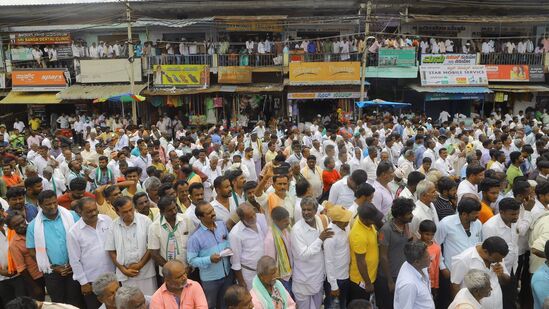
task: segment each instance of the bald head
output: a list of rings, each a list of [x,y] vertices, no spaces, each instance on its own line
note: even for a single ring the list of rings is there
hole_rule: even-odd
[[[163,266],[162,270],[162,274],[164,278],[167,278],[172,276],[172,274],[185,270],[186,271],[187,266],[183,261],[177,260],[170,260]]]

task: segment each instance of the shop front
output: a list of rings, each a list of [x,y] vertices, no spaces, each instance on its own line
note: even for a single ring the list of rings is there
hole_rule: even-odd
[[[441,63],[435,64],[422,64],[420,67],[420,73],[421,85],[413,84],[408,87],[414,91],[419,100],[407,100],[413,103],[415,108],[425,112],[429,117],[438,118],[439,113],[444,110],[452,114],[459,113],[469,116],[473,113],[480,114],[484,113],[484,106],[487,94],[493,93],[488,87],[488,79],[485,65],[459,64],[454,64],[454,62],[445,63],[449,60],[445,60]]]
[[[353,118],[354,108],[354,102],[360,98],[360,62],[352,62],[291,62],[289,66],[289,79],[286,83],[289,114],[299,122],[312,121],[318,114],[328,121],[348,121]]]
[[[543,66],[529,65],[486,65],[488,76],[490,83],[489,88],[494,91],[494,95],[491,99],[492,110],[499,107],[503,113],[510,111],[513,114],[530,109],[542,108],[545,104],[540,104],[546,100],[541,99],[549,93],[549,88],[545,83],[545,76]]]
[[[37,116],[41,118],[43,122],[49,123],[48,115],[55,113],[59,110],[65,110],[70,111],[74,108],[55,95],[60,91],[67,89],[70,82],[70,77],[67,69],[41,69],[17,69],[12,71],[11,76],[11,90],[0,102],[1,108],[0,110],[4,115],[11,112],[18,114],[17,118],[21,120],[26,121],[29,116]]]

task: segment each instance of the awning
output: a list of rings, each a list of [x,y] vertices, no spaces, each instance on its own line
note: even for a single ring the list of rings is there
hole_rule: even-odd
[[[17,92],[11,91],[5,98],[0,101],[0,104],[59,104],[62,100],[56,97],[56,93],[29,92]]]
[[[356,106],[361,108],[364,107],[373,106],[388,107],[399,108],[403,108],[411,106],[411,104],[409,103],[395,102],[386,101],[378,99],[376,99],[369,101],[365,101],[355,102]]]
[[[253,93],[276,92],[281,92],[284,90],[284,86],[281,84],[257,84],[253,86],[218,85],[214,85],[210,87],[206,88],[166,88],[168,89],[160,88],[155,88],[147,89],[143,91],[143,95],[150,96],[163,96],[186,95],[198,94],[221,93]]]
[[[542,85],[489,85],[488,87],[495,92],[499,92],[522,93],[526,93],[545,92],[549,92],[549,87]]]
[[[417,85],[409,85],[408,87],[418,92],[425,93],[435,93],[458,94],[481,94],[492,93],[493,91],[486,87],[467,87],[469,86],[461,87],[429,87]]]
[[[93,100],[99,98],[111,97],[114,96],[129,92],[130,90],[130,84],[118,84],[90,85],[78,84],[70,87],[58,93],[57,96],[59,99],[68,100]],[[139,94],[147,85],[145,84],[134,84],[134,94]]]

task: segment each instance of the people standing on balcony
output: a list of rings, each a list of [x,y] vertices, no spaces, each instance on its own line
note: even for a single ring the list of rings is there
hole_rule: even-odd
[[[112,46],[113,51],[114,55],[114,57],[120,57],[121,55],[121,47],[119,43],[117,42],[115,42]]]
[[[341,60],[344,61],[348,61],[350,58],[349,51],[350,53],[350,43],[348,39],[349,38],[342,38],[341,42],[340,40],[341,54]]]
[[[98,58],[99,58],[99,51],[98,47],[94,41],[89,48],[89,49],[88,53],[90,57],[95,59]]]

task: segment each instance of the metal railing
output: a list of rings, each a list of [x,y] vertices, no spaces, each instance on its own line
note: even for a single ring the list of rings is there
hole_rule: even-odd
[[[198,65],[201,64],[212,65],[212,55],[206,54],[202,54],[182,55],[176,54],[178,55],[159,55],[144,57],[142,57],[143,61],[147,61],[149,69],[153,69],[149,66],[155,65],[178,64],[194,64]]]
[[[526,53],[522,54],[516,53],[511,54],[505,53],[480,53],[480,64],[486,64],[503,65],[507,64],[511,65],[515,64],[530,65],[543,65],[544,54],[540,53]]]
[[[233,53],[229,54],[218,54],[217,57],[218,63],[217,61],[218,66],[249,66],[256,67],[277,66],[281,66],[283,63],[283,59],[282,54],[278,55],[273,53],[254,53],[250,54],[246,53]]]

